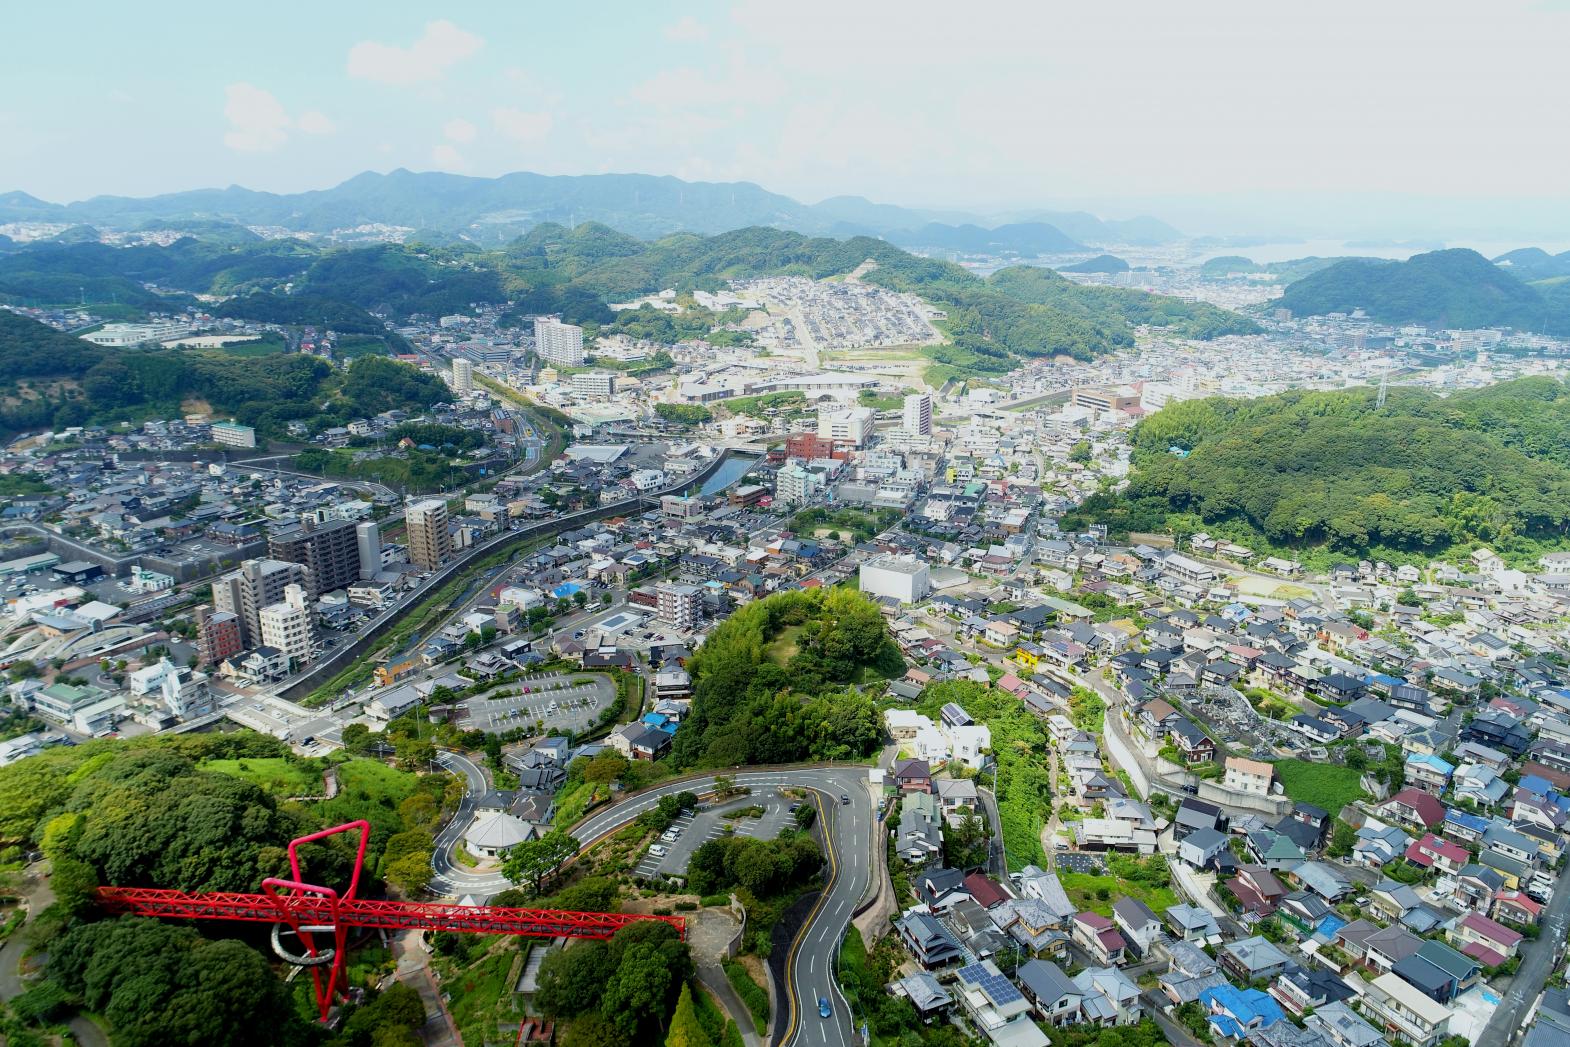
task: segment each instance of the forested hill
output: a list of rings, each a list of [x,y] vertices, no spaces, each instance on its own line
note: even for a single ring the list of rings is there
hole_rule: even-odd
[[[666,288],[718,290],[728,279],[789,273],[820,278],[848,273],[870,258],[878,266],[864,278],[895,290],[917,293],[948,311],[953,344],[931,351],[935,361],[962,374],[1007,372],[1019,358],[1063,354],[1085,359],[1132,343],[1134,325],[1151,324],[1188,337],[1255,331],[1252,321],[1216,307],[1122,289],[1080,287],[1048,270],[1016,267],[983,279],[954,264],[914,256],[883,240],[867,237],[840,240],[756,227],[706,237],[681,233],[648,243],[595,223],[571,227],[542,223],[501,250],[417,244],[324,249],[292,240],[210,242],[188,236],[167,247],[114,248],[96,243],[26,245],[0,253],[0,303],[66,306],[84,297],[95,308],[159,310],[163,293],[266,296],[255,300],[237,296],[219,308],[224,314],[285,323],[315,323],[352,331],[377,327],[369,311],[399,323],[416,314],[432,316],[467,310],[474,304],[510,305],[514,316],[558,312],[571,322],[620,325],[636,336],[674,340],[706,333],[713,324],[682,330],[666,315],[649,309],[613,314],[607,304]]]
[[[6,310],[0,310],[0,439],[25,430],[180,415],[189,401],[202,401],[219,414],[256,427],[265,435],[282,435],[289,420],[302,420],[316,429],[395,408],[417,411],[450,398],[442,380],[384,356],[364,356],[339,371],[320,358],[298,354],[245,358],[214,351],[163,349],[112,349],[99,347]]]
[[[1134,430],[1134,471],[1126,495],[1094,497],[1065,521],[1065,527],[1103,521],[1115,531],[1191,533],[1204,529],[1261,550],[1265,548],[1312,560],[1315,556],[1378,556],[1392,561],[1423,560],[1482,543],[1517,561],[1530,561],[1542,548],[1570,546],[1570,389],[1554,379],[1532,377],[1444,399],[1418,391],[1392,390],[1385,408],[1376,408],[1376,391],[1294,392],[1253,400],[1211,399],[1170,404]]]
[[[1553,284],[1530,285],[1470,249],[1451,249],[1413,256],[1405,262],[1358,258],[1344,259],[1289,284],[1277,304],[1303,316],[1363,309],[1371,318],[1390,323],[1421,323],[1438,327],[1468,329],[1503,326],[1553,334],[1570,333],[1570,286]]]

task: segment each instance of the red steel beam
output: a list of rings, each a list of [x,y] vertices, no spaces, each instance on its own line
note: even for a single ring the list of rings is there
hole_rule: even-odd
[[[546,937],[609,938],[620,928],[633,923],[653,921],[668,923],[684,938],[685,922],[683,917],[614,913],[593,913],[558,910],[351,899],[333,900],[313,894],[277,895],[222,892],[189,892],[159,889],[105,887],[97,889],[99,902],[108,912],[180,919],[201,919],[269,923],[285,920],[298,925],[330,925],[398,930],[409,929]]]

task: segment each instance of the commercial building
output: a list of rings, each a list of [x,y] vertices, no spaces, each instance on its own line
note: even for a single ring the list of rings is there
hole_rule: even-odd
[[[656,589],[658,604],[657,617],[683,631],[690,631],[695,628],[701,608],[701,592],[697,586],[671,583],[662,583]]]
[[[557,365],[570,366],[582,366],[586,359],[583,344],[583,332],[581,327],[564,323],[552,318],[537,318],[534,323],[535,349],[541,360]]]
[[[436,570],[451,557],[453,549],[448,524],[447,505],[442,499],[432,498],[407,505],[405,512],[407,543],[410,562],[427,571]]]
[[[1116,390],[1082,388],[1074,390],[1071,402],[1073,406],[1101,413],[1119,412],[1134,413],[1141,408],[1141,398],[1138,391],[1130,387],[1124,387]]]
[[[366,580],[373,579],[382,566],[382,543],[378,524],[373,521],[365,521],[357,524],[355,528],[359,579]]]
[[[284,601],[286,588],[294,584],[304,589],[309,583],[306,568],[301,564],[272,559],[245,560],[237,570],[223,576],[212,584],[212,599],[215,610],[236,615],[239,620],[241,649],[249,649],[261,643],[260,613],[264,608]]]
[[[857,406],[842,410],[825,407],[819,409],[817,433],[820,439],[847,442],[857,447],[864,446],[873,434],[875,423],[875,412],[870,408]]]
[[[273,559],[301,564],[310,572],[306,588],[312,597],[344,588],[361,577],[360,555],[355,522],[347,520],[334,520],[318,524],[312,516],[304,516],[298,528],[269,536],[269,554]]]
[[[95,735],[105,733],[113,728],[117,716],[125,711],[125,699],[121,694],[107,692],[91,685],[72,685],[57,682],[32,693],[30,699],[34,711],[44,717],[70,727],[83,734]]]
[[[902,426],[905,431],[914,435],[929,436],[932,432],[933,404],[930,394],[923,392],[905,395],[903,406],[903,421]]]
[[[929,566],[917,558],[883,555],[864,562],[860,567],[859,586],[861,591],[877,597],[891,597],[905,604],[917,603],[926,598],[931,589]]]
[[[249,426],[241,425],[231,421],[212,423],[211,434],[214,442],[220,445],[247,448],[256,448],[255,428]]]
[[[611,372],[601,371],[589,371],[572,375],[571,383],[574,393],[581,397],[599,399],[608,399],[613,395],[615,386],[614,376]]]
[[[281,652],[290,660],[291,668],[298,668],[314,660],[316,645],[316,633],[306,591],[303,586],[292,584],[286,587],[283,601],[263,608],[259,615],[261,644]]]
[[[473,393],[474,389],[473,372],[473,365],[471,361],[463,358],[454,358],[451,363],[451,386],[454,391],[461,396],[467,396]]]

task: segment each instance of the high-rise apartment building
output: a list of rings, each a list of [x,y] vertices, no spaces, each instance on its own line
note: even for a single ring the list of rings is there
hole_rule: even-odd
[[[373,579],[382,567],[381,551],[382,547],[379,525],[373,521],[363,521],[355,525],[359,579],[366,580]]]
[[[696,626],[701,608],[701,592],[697,586],[684,584],[662,583],[657,588],[657,618],[683,631],[691,631]]]
[[[452,360],[451,372],[452,376],[451,386],[455,392],[462,396],[467,396],[473,393],[474,387],[472,362],[466,359],[456,358]]]
[[[263,608],[283,601],[286,588],[292,584],[304,589],[308,584],[308,571],[302,564],[272,559],[255,559],[242,562],[239,568],[212,583],[212,597],[215,610],[236,615],[239,621],[242,649],[253,648],[261,643],[260,613]]]
[[[453,549],[449,531],[447,505],[438,497],[409,504],[405,510],[406,534],[410,562],[423,570],[434,571],[451,557]]]
[[[581,327],[563,323],[553,318],[542,317],[534,320],[535,350],[540,359],[549,363],[568,366],[583,366],[586,356],[583,346],[583,332]]]
[[[348,520],[335,520],[319,523],[311,516],[304,516],[298,528],[270,535],[269,554],[273,559],[301,564],[309,570],[307,589],[312,597],[343,588],[360,578],[360,558],[355,522]]]
[[[259,616],[261,645],[277,650],[289,658],[291,669],[296,669],[311,662],[314,658],[316,645],[316,630],[306,591],[303,586],[292,584],[285,587],[284,600],[261,609]]]
[[[933,404],[930,394],[922,392],[905,395],[903,405],[903,428],[906,432],[916,435],[929,436],[932,432]]]
[[[572,386],[575,394],[586,398],[607,399],[613,395],[615,386],[614,376],[611,372],[599,371],[590,371],[572,375]]]

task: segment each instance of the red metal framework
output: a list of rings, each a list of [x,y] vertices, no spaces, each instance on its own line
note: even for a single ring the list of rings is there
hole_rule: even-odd
[[[685,937],[685,923],[681,917],[372,900],[355,898],[371,828],[361,820],[293,840],[289,847],[292,879],[269,878],[263,882],[263,893],[196,892],[156,889],[105,887],[98,890],[99,903],[109,912],[181,919],[207,919],[267,923],[289,928],[306,948],[306,955],[297,957],[284,952],[275,929],[274,947],[284,959],[311,967],[322,1021],[327,1020],[333,1000],[343,992],[347,932],[351,927],[396,930],[411,929],[540,937],[607,938],[630,923],[653,921],[668,923]],[[359,831],[360,838],[350,883],[344,893],[302,882],[298,846],[349,831]],[[317,945],[318,935],[331,935],[332,946]],[[322,968],[331,965],[324,985]]]

